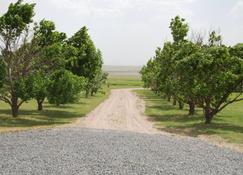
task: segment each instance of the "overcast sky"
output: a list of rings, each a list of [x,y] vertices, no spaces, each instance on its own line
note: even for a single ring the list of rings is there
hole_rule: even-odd
[[[171,19],[177,15],[186,18],[191,30],[198,32],[206,33],[210,30],[217,29],[222,34],[224,43],[232,45],[243,41],[243,0],[35,0],[25,0],[25,2],[36,2],[35,12],[36,11],[35,20],[39,21],[44,18],[55,22],[58,30],[66,33],[70,36],[84,25],[88,27],[91,36],[97,47],[101,49],[103,53],[104,61],[105,65],[142,65],[146,63],[148,59],[154,55],[154,51],[157,47],[161,47],[165,41],[171,40],[170,31],[168,27]],[[0,14],[6,12],[9,3],[17,0],[0,0]]]

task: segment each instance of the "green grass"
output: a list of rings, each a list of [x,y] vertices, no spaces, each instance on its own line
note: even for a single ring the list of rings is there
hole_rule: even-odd
[[[123,88],[138,88],[143,86],[143,85],[142,81],[141,81],[139,76],[135,76],[129,75],[130,76],[122,75],[111,75],[110,77],[109,75],[108,81],[110,88],[114,89]]]
[[[19,111],[19,115],[17,118],[13,118],[11,115],[10,109],[8,105],[0,101],[0,132],[8,131],[23,130],[33,128],[47,127],[51,127],[64,124],[68,124],[73,122],[77,119],[84,116],[91,111],[103,101],[107,98],[109,94],[109,90],[107,89],[105,94],[103,93],[99,93],[93,97],[89,97],[88,99],[82,97],[78,103],[72,104],[62,105],[58,107],[50,104],[46,102],[44,104],[44,111],[36,111],[37,106],[36,102],[32,100],[27,103],[24,103],[21,107]]]
[[[144,99],[146,103],[146,107],[145,114],[150,117],[151,120],[155,122],[155,126],[160,129],[169,132],[196,137],[200,135],[219,136],[226,140],[227,142],[234,143],[243,144],[243,101],[235,103],[227,107],[214,118],[212,124],[208,125],[204,124],[203,114],[201,109],[196,109],[196,114],[193,116],[188,116],[188,106],[185,106],[185,110],[179,110],[177,106],[173,106],[172,103],[162,99],[149,90],[136,90],[137,94]]]
[[[37,111],[37,103],[33,100],[23,104],[20,108],[19,112],[19,116],[16,118],[12,118],[10,108],[6,103],[0,101],[0,132],[22,130],[30,129],[35,128],[39,128],[54,127],[60,125],[67,124],[71,123],[75,121],[79,118],[84,116],[91,111],[96,107],[109,96],[110,89],[140,87],[142,87],[142,82],[138,76],[120,76],[114,75],[109,77],[108,81],[109,83],[109,88],[105,88],[103,91],[107,93],[99,93],[93,97],[86,98],[82,97],[78,103],[72,104],[62,105],[58,107],[54,105],[52,105],[47,102],[44,103],[44,111]]]

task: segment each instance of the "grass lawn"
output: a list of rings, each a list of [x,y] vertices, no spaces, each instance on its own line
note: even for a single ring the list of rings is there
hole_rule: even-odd
[[[243,101],[232,104],[222,111],[215,117],[210,125],[205,125],[204,123],[202,110],[197,108],[195,116],[188,116],[188,108],[186,105],[184,110],[179,110],[177,106],[173,106],[172,103],[162,99],[149,90],[136,90],[137,94],[145,100],[146,104],[146,108],[145,112],[147,116],[151,117],[151,120],[155,122],[155,126],[160,129],[166,131],[179,134],[193,136],[195,137],[200,135],[219,136],[226,140],[227,142],[234,143],[243,144]]]
[[[109,75],[108,81],[110,88],[114,89],[121,88],[138,88],[143,86],[143,85],[142,81],[141,81],[139,76],[135,76],[129,75],[130,76],[124,75],[111,75],[110,77]]]
[[[96,94],[94,97],[90,97],[87,99],[82,97],[78,103],[72,104],[62,105],[58,107],[54,105],[52,105],[47,102],[44,103],[44,111],[37,111],[37,103],[33,100],[23,104],[20,108],[19,112],[19,116],[16,118],[12,118],[10,108],[6,103],[0,101],[0,132],[15,131],[30,129],[35,128],[39,128],[52,127],[64,124],[68,124],[73,122],[77,119],[84,116],[91,111],[108,97],[111,89],[123,88],[142,87],[142,83],[138,76],[123,76],[118,75],[114,76],[109,76],[108,83],[109,81],[109,88],[106,88],[102,91],[106,92],[105,94],[101,93]]]
[[[88,99],[82,97],[78,103],[74,104],[60,105],[59,107],[50,104],[46,102],[44,104],[44,111],[37,111],[37,106],[36,102],[32,100],[27,103],[25,103],[20,107],[19,114],[18,118],[12,118],[9,106],[5,102],[0,102],[0,132],[9,131],[22,130],[34,128],[51,127],[59,125],[66,124],[73,122],[77,119],[85,115],[91,111],[103,101],[107,98],[109,94],[109,90],[107,89],[105,94],[99,93],[93,97],[89,97]]]

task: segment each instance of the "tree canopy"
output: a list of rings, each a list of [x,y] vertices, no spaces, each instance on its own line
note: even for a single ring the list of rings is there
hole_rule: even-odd
[[[1,39],[0,48],[0,99],[10,105],[13,117],[17,117],[20,106],[29,100],[33,99],[37,100],[38,110],[42,110],[44,101],[47,97],[50,103],[54,103],[58,105],[68,103],[75,102],[82,91],[86,91],[86,95],[92,94],[93,95],[101,88],[107,76],[102,71],[102,55],[100,50],[96,48],[88,33],[88,29],[83,27],[69,39],[65,33],[57,31],[54,22],[44,19],[39,22],[34,22],[33,18],[35,14],[34,10],[35,4],[31,3],[24,3],[20,0],[15,3],[11,3],[8,8],[7,12],[0,16],[0,35]]]
[[[187,103],[189,106],[189,115],[193,115],[196,106],[203,108],[205,120],[205,123],[210,123],[215,115],[230,104],[238,101],[243,100],[241,96],[243,92],[243,53],[242,44],[237,44],[236,46],[230,47],[222,44],[222,37],[213,30],[209,35],[208,43],[198,42],[194,42],[186,39],[189,29],[188,25],[183,18],[177,16],[171,20],[170,27],[173,38],[173,42],[166,42],[162,49],[156,49],[155,56],[142,68],[141,72],[145,87],[149,87],[158,94],[159,94],[169,99],[174,98],[174,103],[175,105],[177,100],[181,109],[183,108],[183,103]]]

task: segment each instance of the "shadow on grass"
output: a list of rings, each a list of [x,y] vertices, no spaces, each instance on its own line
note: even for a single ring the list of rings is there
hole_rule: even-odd
[[[158,129],[169,132],[179,134],[186,135],[194,137],[204,134],[210,135],[214,134],[218,134],[222,132],[235,133],[243,133],[243,127],[236,124],[236,123],[232,124],[225,120],[225,118],[220,116],[221,115],[215,116],[211,124],[208,125],[204,124],[204,119],[201,110],[197,109],[195,115],[191,116],[188,116],[188,109],[187,105],[183,110],[178,110],[178,106],[174,106],[166,100],[164,100],[149,91],[145,91],[141,92],[137,91],[139,92],[141,97],[146,101],[147,107],[147,114],[150,118],[148,119],[155,122]]]
[[[212,123],[208,125],[204,124],[203,116],[201,115],[187,116],[189,115],[180,114],[176,115],[172,114],[173,115],[148,115],[151,117],[150,120],[154,121],[159,123],[160,122],[164,123],[162,129],[160,126],[159,129],[161,130],[173,133],[186,135],[195,137],[203,134],[207,134],[210,135],[219,133],[221,131],[226,132],[243,133],[243,127],[228,123],[224,122],[221,118],[215,117],[213,122]],[[165,109],[165,110],[161,108],[160,110],[168,111],[168,109]]]
[[[19,112],[19,116],[16,118],[11,117],[11,111],[9,110],[0,110],[0,114],[2,114],[5,116],[0,116],[0,127],[25,127],[42,126],[47,125],[45,126],[52,125],[65,124],[69,123],[75,119],[84,115],[85,114],[75,113],[76,112],[63,111],[55,109],[48,109],[48,107],[46,107],[46,109],[42,111],[30,110],[20,110]]]

